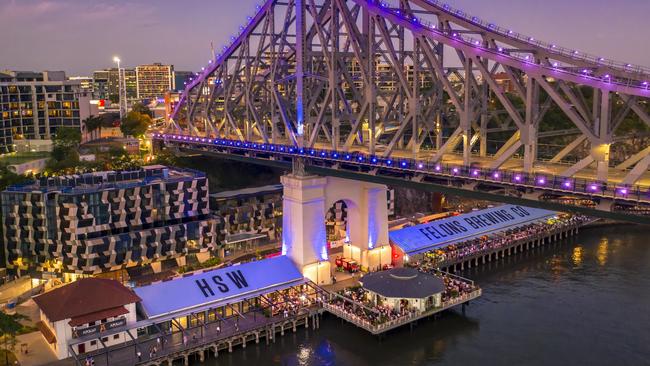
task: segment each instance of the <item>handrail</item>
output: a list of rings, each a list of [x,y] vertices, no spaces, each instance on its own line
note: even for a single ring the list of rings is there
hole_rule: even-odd
[[[561,193],[586,195],[595,198],[610,198],[623,201],[650,203],[650,186],[618,184],[612,182],[602,182],[595,180],[558,176],[549,174],[535,173],[530,174],[514,170],[494,169],[439,163],[427,160],[395,157],[380,157],[359,152],[349,152],[329,149],[299,148],[292,145],[274,144],[269,144],[220,138],[210,138],[179,134],[154,134],[152,138],[179,143],[240,150],[287,156],[299,156],[365,167],[379,168],[412,173],[423,173],[446,179],[460,178],[480,182],[485,182],[525,188],[543,189]]]

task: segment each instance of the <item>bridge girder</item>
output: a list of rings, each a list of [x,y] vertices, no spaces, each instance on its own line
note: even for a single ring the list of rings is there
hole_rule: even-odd
[[[475,158],[489,156],[489,141],[497,141],[499,157],[491,166],[496,170],[515,156],[522,156],[522,171],[533,173],[540,156],[540,135],[550,136],[554,131],[577,130],[581,141],[566,149],[575,136],[548,153],[558,161],[569,156],[578,162],[564,171],[574,173],[589,166],[595,167],[595,180],[607,182],[610,171],[610,150],[625,141],[616,138],[620,126],[629,118],[634,118],[650,126],[648,103],[650,74],[645,68],[606,60],[538,41],[473,17],[434,0],[367,1],[363,0],[267,0],[236,37],[187,87],[170,117],[169,129],[197,136],[218,137],[348,151],[365,151],[371,155],[390,156],[397,150],[411,152],[414,158],[436,161],[457,149],[464,165],[471,165]],[[498,130],[510,122],[517,130],[512,136]],[[644,151],[643,145],[636,151],[626,151],[621,162]],[[561,113],[563,126],[555,125],[550,115]],[[634,184],[644,174],[632,174],[625,184]],[[646,166],[647,160],[642,160],[637,171]]]

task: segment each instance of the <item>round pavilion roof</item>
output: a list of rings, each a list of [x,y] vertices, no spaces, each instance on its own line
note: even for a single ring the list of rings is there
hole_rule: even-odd
[[[439,277],[421,272],[415,269],[409,268],[394,268],[389,270],[370,273],[362,277],[360,281],[364,289],[378,294],[385,297],[394,298],[425,298],[444,291],[444,281]]]

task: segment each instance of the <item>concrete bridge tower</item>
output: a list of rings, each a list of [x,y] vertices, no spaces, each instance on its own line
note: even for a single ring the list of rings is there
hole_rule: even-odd
[[[332,267],[329,260],[325,223],[325,213],[335,202],[342,201],[347,205],[349,242],[344,245],[344,256],[358,261],[364,270],[375,270],[385,264],[390,263],[391,255],[388,237],[387,198],[387,186],[339,178],[289,174],[280,178],[284,187],[282,250],[303,272],[306,277],[319,284],[327,284],[331,282]]]

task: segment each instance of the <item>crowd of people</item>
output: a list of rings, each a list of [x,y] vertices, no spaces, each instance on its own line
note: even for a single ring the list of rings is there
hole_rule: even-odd
[[[498,249],[506,246],[518,240],[529,238],[542,234],[551,232],[558,229],[584,223],[589,218],[579,215],[571,215],[550,219],[547,221],[531,224],[492,235],[487,235],[448,246],[425,253],[423,262],[430,262],[435,266],[448,261],[460,260],[477,254],[486,251]]]
[[[420,310],[410,306],[407,300],[401,300],[399,308],[392,308],[381,303],[377,303],[373,302],[369,292],[362,287],[350,287],[337,292],[338,296],[329,301],[329,306],[333,307],[343,313],[352,318],[358,322],[364,322],[370,325],[375,326],[389,322],[412,317],[418,314]],[[472,282],[464,279],[441,272],[427,264],[417,269],[423,272],[431,274],[442,278],[445,285],[445,289],[441,295],[443,304],[460,296],[468,294],[478,289]]]
[[[303,309],[312,306],[316,300],[313,296],[309,296],[305,290],[299,287],[294,287],[281,292],[278,292],[268,295],[268,301],[272,304],[269,308],[270,312],[269,315],[274,316],[280,314],[285,318],[297,315]]]
[[[410,316],[416,314],[415,310],[407,308],[405,305],[398,310],[381,304],[375,304],[370,299],[368,291],[359,286],[342,290],[337,293],[339,296],[333,298],[328,304],[349,316],[355,318],[359,321],[365,322],[374,326],[390,321],[397,320],[403,317]]]

